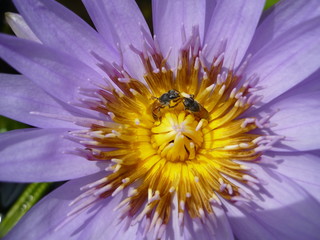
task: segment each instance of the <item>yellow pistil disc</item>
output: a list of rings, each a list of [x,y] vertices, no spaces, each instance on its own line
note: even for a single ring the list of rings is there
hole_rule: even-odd
[[[195,159],[196,151],[201,147],[203,140],[203,135],[201,131],[195,131],[198,123],[192,114],[187,115],[184,111],[179,112],[181,113],[175,114],[177,113],[166,112],[160,125],[152,128],[151,130],[152,134],[151,138],[152,146],[156,149],[158,154],[162,157],[169,161],[174,162],[180,161],[184,162],[188,160]]]

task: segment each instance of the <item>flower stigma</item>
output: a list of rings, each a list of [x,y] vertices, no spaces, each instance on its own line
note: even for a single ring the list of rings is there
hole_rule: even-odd
[[[199,218],[203,221],[214,214],[213,206],[222,205],[225,200],[233,203],[250,202],[253,197],[252,191],[260,190],[262,183],[246,163],[259,163],[260,156],[282,137],[268,135],[263,129],[268,128],[271,115],[261,119],[242,115],[262,98],[254,94],[255,86],[258,80],[257,76],[244,77],[242,73],[249,59],[245,60],[236,70],[231,67],[225,68],[223,48],[212,61],[207,61],[204,56],[205,48],[201,46],[196,26],[193,33],[180,50],[176,69],[171,69],[159,49],[156,39],[145,38],[145,48],[141,51],[132,46],[129,48],[140,57],[145,70],[144,81],[133,78],[122,65],[107,62],[97,54],[93,53],[99,61],[99,65],[112,82],[97,88],[91,95],[87,93],[88,98],[82,101],[82,106],[98,112],[107,117],[108,121],[101,120],[82,124],[89,127],[85,130],[70,132],[70,138],[81,143],[84,147],[76,150],[76,154],[83,156],[89,160],[109,162],[105,177],[82,187],[83,193],[69,205],[75,206],[68,215],[72,217],[93,205],[96,201],[115,196],[126,189],[127,193],[115,211],[122,211],[122,217],[130,217],[132,225],[146,220],[145,233],[152,232],[156,238],[161,238],[175,208],[179,217],[179,224],[183,225],[186,217]]]

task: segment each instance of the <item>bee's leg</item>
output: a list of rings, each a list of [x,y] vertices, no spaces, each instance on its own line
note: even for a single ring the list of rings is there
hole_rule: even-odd
[[[155,121],[156,120],[158,119],[161,112],[160,111],[162,107],[163,109],[163,106],[159,106],[155,107],[152,111],[152,115]]]
[[[155,126],[159,126],[161,123],[162,116],[161,115],[161,109],[165,107],[166,106],[160,106],[156,107],[154,110],[153,108],[152,115],[155,121],[159,121],[160,123],[157,125]]]

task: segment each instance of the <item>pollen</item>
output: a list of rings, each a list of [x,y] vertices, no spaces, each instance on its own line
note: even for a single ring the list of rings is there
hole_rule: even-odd
[[[255,100],[260,98],[252,93],[257,79],[253,77],[245,79],[233,69],[223,68],[223,52],[207,64],[203,59],[202,50],[197,42],[196,30],[192,37],[180,52],[177,68],[171,69],[164,58],[151,41],[145,44],[150,46],[143,53],[131,46],[133,51],[141,57],[141,63],[145,70],[144,81],[135,79],[121,66],[103,61],[101,67],[108,75],[113,85],[102,86],[95,92],[96,104],[89,107],[103,115],[109,120],[92,123],[87,131],[71,133],[85,146],[79,152],[89,160],[109,162],[105,177],[82,188],[85,192],[71,203],[77,204],[84,199],[93,196],[92,200],[85,201],[83,208],[100,199],[114,196],[126,189],[130,190],[116,209],[122,209],[124,216],[131,218],[133,223],[140,222],[145,218],[150,223],[145,231],[155,231],[158,238],[161,234],[160,229],[168,223],[172,217],[173,203],[177,202],[177,209],[180,223],[183,224],[184,217],[205,219],[209,214],[214,214],[213,204],[222,204],[222,199],[233,202],[245,200],[250,202],[251,196],[247,188],[259,189],[260,183],[258,179],[246,164],[251,161],[257,163],[263,151],[269,149],[276,139],[272,136],[266,136],[259,130],[267,126],[267,120],[253,117],[242,117],[245,112],[255,104]]]

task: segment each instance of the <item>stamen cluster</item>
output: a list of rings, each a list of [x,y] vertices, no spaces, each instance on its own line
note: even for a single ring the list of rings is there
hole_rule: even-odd
[[[180,224],[183,224],[185,217],[205,219],[214,213],[212,205],[221,204],[221,199],[235,202],[239,201],[248,202],[252,197],[250,191],[258,190],[261,184],[259,180],[247,166],[245,162],[258,162],[262,153],[280,138],[263,135],[261,129],[267,127],[268,118],[259,120],[253,117],[240,117],[243,113],[259,100],[259,96],[253,94],[257,78],[253,76],[245,80],[241,74],[247,63],[248,59],[237,70],[225,68],[223,64],[224,55],[223,50],[208,64],[205,58],[205,47],[201,48],[197,29],[194,27],[193,33],[181,49],[176,69],[171,69],[160,52],[156,39],[145,38],[145,48],[142,52],[131,46],[132,50],[139,55],[145,70],[144,81],[135,79],[126,72],[123,66],[108,62],[96,55],[101,62],[100,66],[108,75],[113,84],[107,83],[92,93],[91,98],[82,103],[106,116],[110,120],[91,123],[87,130],[71,132],[72,137],[85,146],[76,152],[90,160],[110,162],[106,177],[83,187],[86,191],[70,205],[77,204],[70,216],[89,206],[100,199],[116,195],[124,189],[131,189],[118,207],[123,209],[123,216],[132,218],[133,223],[147,219],[146,232],[153,230],[156,237],[161,237],[172,215],[172,204],[176,203]],[[175,97],[165,96],[171,91],[177,93]],[[197,110],[191,105],[196,104]]]

